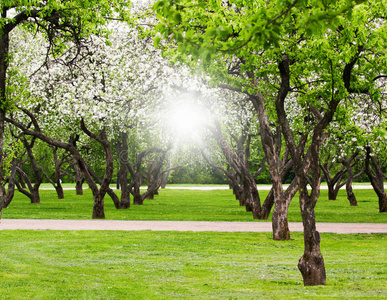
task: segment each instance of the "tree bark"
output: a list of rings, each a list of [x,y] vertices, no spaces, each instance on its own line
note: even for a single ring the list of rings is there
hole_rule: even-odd
[[[385,192],[384,196],[380,197],[379,198],[379,212],[387,212],[387,196]]]
[[[63,199],[64,195],[63,188],[61,184],[61,178],[60,174],[61,166],[62,163],[58,160],[56,148],[54,147],[53,146],[53,151],[54,163],[55,171],[54,173],[55,177],[55,181],[50,178],[50,177],[45,171],[41,165],[39,165],[39,167],[41,171],[48,181],[52,184],[56,191],[58,198],[59,199]]]
[[[264,97],[258,93],[254,96],[250,97],[257,113],[260,127],[260,133],[262,144],[265,154],[266,161],[268,165],[271,179],[273,187],[272,186],[274,201],[274,207],[272,219],[273,235],[273,240],[286,240],[290,239],[290,232],[287,217],[287,210],[290,202],[285,198],[283,189],[282,178],[279,169],[279,160],[276,154],[276,148],[274,142],[274,137],[272,133],[266,112]]]
[[[347,196],[348,201],[349,199],[350,206],[357,206],[357,200],[352,188],[352,184],[354,176],[352,165],[352,162],[357,155],[358,155],[358,151],[357,151],[348,159],[343,160],[343,164],[344,164],[347,170],[346,190]]]
[[[30,203],[33,204],[38,204],[40,203],[40,199],[39,190],[40,183],[36,183],[33,185],[31,181],[28,177],[26,173],[19,167],[17,167],[17,172],[19,176],[19,178],[23,179],[26,183],[28,188],[28,190],[22,187],[20,183],[17,180],[16,183],[17,187],[19,192],[20,192],[29,198],[30,198]]]
[[[296,176],[285,192],[280,193],[278,198],[275,199],[275,204],[272,217],[273,239],[276,240],[290,240],[290,232],[288,224],[287,213],[288,215],[288,209],[291,201],[297,192],[299,184],[298,183],[298,179]],[[274,190],[273,193],[274,196]]]
[[[378,197],[379,207],[379,213],[387,212],[387,196],[384,190],[384,175],[382,169],[382,164],[378,162],[376,156],[372,154],[371,148],[366,146],[366,148],[365,171],[372,185],[374,190]],[[373,168],[374,169],[370,168],[372,163]]]
[[[53,152],[55,171],[55,183],[54,187],[57,193],[58,197],[58,199],[63,199],[64,197],[64,193],[61,180],[61,163],[58,159],[57,154],[57,148],[55,147],[53,147]]]
[[[328,199],[331,200],[337,200],[337,198],[338,190],[334,189],[336,188],[330,184],[327,183],[328,189]]]
[[[21,166],[16,168],[17,172],[22,180],[27,183],[27,185],[29,192],[20,185],[22,184],[17,183],[17,186],[20,192],[30,198],[32,204],[39,204],[40,202],[39,188],[42,182],[42,178],[40,172],[38,164],[32,151],[35,141],[36,137],[32,137],[31,142],[29,142],[24,135],[21,139],[25,148],[27,153],[27,157],[31,165],[34,177],[34,184],[28,176],[21,168]]]
[[[327,109],[323,116],[318,112],[314,112],[317,120],[318,121],[314,128],[311,143],[308,149],[307,155],[304,155],[304,150],[296,146],[295,140],[285,110],[285,99],[290,89],[290,63],[288,55],[283,55],[278,67],[281,75],[281,87],[277,95],[276,102],[276,109],[278,120],[288,148],[294,163],[296,177],[298,177],[299,183],[300,206],[304,229],[304,253],[299,262],[298,267],[303,277],[304,285],[325,285],[326,281],[326,275],[324,261],[320,249],[320,235],[316,229],[316,225],[314,209],[318,199],[320,191],[320,173],[319,150],[326,137],[324,131],[332,119],[340,99],[336,99],[332,96]],[[308,183],[309,171],[311,171],[311,190],[310,196],[307,189]],[[347,67],[344,72],[348,72]]]
[[[322,165],[321,164],[321,168],[325,177],[327,183],[328,191],[328,199],[331,200],[336,200],[337,198],[338,193],[341,187],[346,183],[341,181],[346,171],[345,167],[343,165],[341,168],[332,178],[331,174],[331,170],[334,165],[332,161],[330,164],[326,163]]]
[[[274,205],[274,193],[272,189],[271,189],[264,202],[262,205],[260,220],[267,220]]]
[[[121,209],[128,209],[130,206],[130,190],[128,184],[128,177],[127,179],[128,174],[128,170],[126,166],[126,164],[128,161],[128,147],[127,140],[128,136],[126,132],[122,132],[121,135],[121,139],[120,143],[117,144],[117,150],[119,154],[119,161],[120,165],[119,174],[119,179],[121,186],[121,200],[118,208]]]
[[[104,194],[102,193],[97,193],[94,197],[93,207],[92,218],[95,219],[105,219],[104,206]]]
[[[15,158],[14,158],[12,162],[11,171],[10,177],[8,181],[8,190],[5,196],[3,207],[3,208],[7,208],[11,202],[14,196],[15,187],[16,183],[16,176],[17,162]],[[0,210],[0,215],[1,213],[1,208]]]
[[[304,286],[322,285],[326,285],[326,275],[324,261],[320,249],[320,242],[321,240],[320,235],[316,228],[314,209],[314,205],[315,199],[313,199],[308,195],[307,186],[307,181],[304,179],[300,189],[300,205],[303,222],[304,232],[304,255],[299,259],[298,267],[303,277]]]
[[[138,181],[136,181],[133,185],[132,194],[133,192],[133,204],[136,205],[143,205],[144,198],[142,196],[140,190],[140,185]]]
[[[5,121],[6,97],[6,74],[8,66],[9,39],[9,31],[4,31],[0,33],[0,219],[5,200],[6,194],[5,190],[3,168],[3,155],[4,135]],[[4,18],[6,17],[6,12],[0,12]]]
[[[73,168],[74,172],[75,182],[76,195],[83,195],[83,180],[80,169],[79,168],[78,164],[76,160],[74,160]]]

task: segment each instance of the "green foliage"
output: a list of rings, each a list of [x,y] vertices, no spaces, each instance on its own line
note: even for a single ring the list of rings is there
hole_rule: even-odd
[[[184,166],[172,172],[169,178],[168,182],[172,184],[225,184],[226,180],[222,172],[220,171],[204,165],[197,164],[193,166]]]
[[[354,1],[350,0],[344,1],[333,0],[329,1],[316,0],[312,1],[291,1],[285,0],[269,1],[244,1],[236,0],[230,1],[226,4],[221,1],[200,1],[184,0],[176,1],[160,0],[153,7],[161,22],[155,29],[164,37],[171,37],[179,43],[179,52],[189,54],[205,62],[211,61],[219,52],[239,52],[249,44],[258,51],[263,48],[268,49],[274,46],[278,47],[284,34],[288,30],[299,31],[301,35],[311,35],[325,33],[326,29],[336,25],[338,16],[346,14],[350,16],[355,5],[365,1],[360,0]],[[294,26],[289,29],[285,29],[282,25],[293,21]]]
[[[13,111],[16,107],[14,106],[18,103],[23,99],[28,98],[29,94],[26,88],[28,85],[28,80],[24,74],[21,74],[19,70],[15,69],[9,69],[7,78],[6,87],[6,99],[0,103],[0,108],[9,111]]]
[[[4,150],[5,154],[6,154],[2,161],[2,165],[3,171],[2,169],[3,178],[8,178],[11,174],[11,166],[13,161],[24,147],[21,141],[17,140],[10,145],[11,146],[6,146]]]

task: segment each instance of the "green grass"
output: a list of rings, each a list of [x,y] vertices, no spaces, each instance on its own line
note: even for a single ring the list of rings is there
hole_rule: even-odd
[[[321,248],[325,261],[327,276],[327,286],[304,287],[296,264],[303,251],[302,233],[292,233],[292,241],[274,242],[270,233],[163,232],[141,231],[130,232],[112,231],[0,231],[0,299],[387,299],[387,234],[352,235],[322,234]],[[162,190],[155,200],[146,200],[143,206],[133,206],[127,210],[116,210],[108,196],[105,201],[105,211],[107,219],[128,220],[186,220],[209,221],[252,221],[251,213],[246,213],[243,207],[239,207],[230,190],[199,191],[195,190],[169,190]],[[45,189],[41,194],[41,204],[30,204],[28,198],[17,192],[10,206],[3,211],[3,218],[76,219],[91,219],[93,201],[90,190],[85,190],[85,196],[76,196],[73,190],[65,190],[65,199],[57,200],[55,191]],[[372,190],[355,190],[359,203],[359,207],[350,207],[343,190],[336,201],[327,201],[327,191],[322,191],[316,210],[317,222],[368,222],[387,223],[387,214],[379,214],[377,199]],[[290,205],[289,221],[301,221],[297,196]],[[269,191],[260,191],[262,200]]]
[[[297,268],[297,262],[303,251],[302,235],[298,233],[293,235],[294,239],[286,242],[274,242],[270,233],[152,232],[148,231],[132,232],[108,231],[0,231],[1,240],[0,249],[0,299],[7,299],[383,299],[387,299],[387,235],[348,235],[322,234],[322,250],[325,260],[327,275],[327,286],[303,287],[301,276]]]
[[[232,194],[231,190],[214,190],[210,191],[188,190],[174,190],[166,189],[160,191],[160,195],[153,200],[146,200],[142,206],[132,206],[127,210],[116,210],[109,196],[105,198],[105,213],[107,219],[126,220],[158,220],[213,221],[253,221],[251,213],[246,213],[244,207],[240,207]],[[29,199],[16,191],[15,197],[8,208],[3,210],[2,218],[26,218],[49,219],[91,219],[93,202],[90,190],[86,189],[83,196],[76,196],[74,190],[65,190],[65,199],[58,200],[54,190],[41,190],[41,204],[30,204]],[[364,222],[375,223],[387,223],[387,214],[378,212],[378,203],[377,198],[373,190],[355,190],[358,201],[358,207],[350,207],[346,197],[345,191],[340,191],[338,200],[329,202],[326,190],[322,190],[321,195],[316,207],[316,218],[318,222],[337,222],[360,223]],[[289,222],[301,222],[298,197],[295,197],[290,205],[289,214]],[[261,199],[264,199],[269,191],[260,191]]]

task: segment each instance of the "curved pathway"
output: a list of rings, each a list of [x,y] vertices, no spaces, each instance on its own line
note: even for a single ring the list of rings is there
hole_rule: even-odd
[[[271,222],[217,222],[195,221],[130,221],[108,220],[61,220],[27,219],[2,219],[0,222],[0,230],[110,230],[133,231],[145,230],[160,231],[203,231],[226,232],[272,232],[272,227]],[[387,233],[387,223],[317,223],[317,230],[322,233],[336,233],[343,234],[366,233]],[[292,222],[288,224],[291,232],[303,232],[302,223]]]

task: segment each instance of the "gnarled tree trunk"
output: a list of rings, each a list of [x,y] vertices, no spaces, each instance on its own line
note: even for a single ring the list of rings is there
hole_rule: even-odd
[[[341,187],[344,186],[345,182],[342,182],[343,177],[346,171],[345,167],[343,165],[341,168],[332,178],[331,174],[331,170],[334,164],[332,161],[330,164],[326,163],[320,166],[322,170],[327,183],[328,191],[328,196],[329,200],[336,200],[337,198],[338,193]]]
[[[4,204],[6,195],[4,183],[3,164],[3,155],[4,135],[5,123],[6,97],[6,75],[8,66],[9,58],[9,30],[3,30],[0,34],[0,217],[1,219],[1,214]],[[6,10],[0,13],[2,14],[2,18],[6,16]]]
[[[376,156],[372,154],[371,147],[366,147],[365,171],[372,185],[374,190],[378,197],[379,203],[379,213],[387,212],[387,196],[384,190],[384,181],[385,177],[382,168],[383,164],[378,162]]]
[[[75,159],[73,166],[75,181],[76,196],[77,195],[83,195],[83,187],[82,189],[83,184],[83,180],[81,172],[78,164]]]
[[[5,190],[3,193],[5,196],[4,199],[3,207],[2,208],[7,208],[11,202],[14,196],[15,187],[16,183],[17,163],[16,159],[14,158],[12,162],[11,171],[10,178],[9,176],[8,183],[8,190],[6,194],[5,194]],[[0,209],[0,213],[1,215],[1,207]],[[1,206],[1,202],[0,204]]]
[[[349,200],[350,206],[357,206],[357,200],[355,195],[353,191],[352,185],[353,179],[360,176],[364,171],[362,171],[354,176],[353,169],[353,165],[357,163],[359,151],[358,150],[347,159],[346,158],[342,160],[342,164],[346,167],[347,171],[346,187],[347,199]]]
[[[298,267],[303,277],[303,281],[305,286],[318,285],[326,285],[326,275],[324,261],[320,249],[320,242],[321,240],[319,232],[316,230],[316,226],[313,201],[314,203],[316,201],[308,195],[307,186],[305,183],[300,190],[300,206],[302,215],[304,230],[304,253],[300,259],[298,265]]]
[[[126,209],[130,207],[130,190],[128,184],[128,177],[127,179],[128,174],[128,170],[126,164],[128,161],[128,147],[127,140],[128,136],[126,132],[121,132],[121,139],[120,143],[117,144],[117,151],[119,154],[119,161],[120,165],[119,174],[119,181],[121,185],[121,200],[118,207],[120,209]]]

